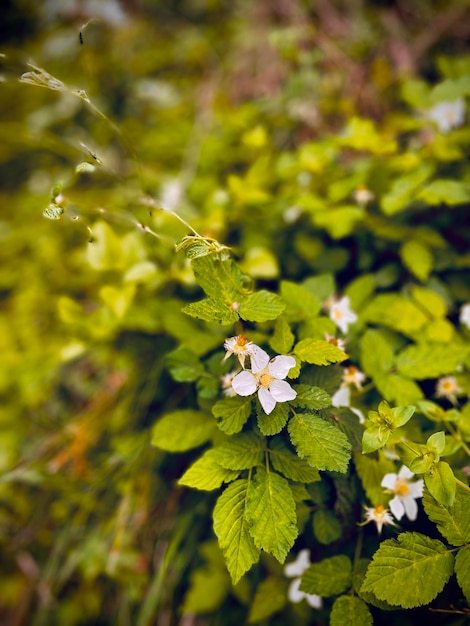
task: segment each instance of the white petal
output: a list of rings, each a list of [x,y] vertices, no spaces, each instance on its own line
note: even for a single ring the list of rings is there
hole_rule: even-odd
[[[410,521],[415,521],[417,517],[418,511],[418,507],[416,502],[413,498],[408,496],[409,497],[404,498],[403,501],[404,508],[406,515]]]
[[[241,372],[233,378],[232,387],[237,394],[241,396],[248,396],[254,393],[257,389],[257,385],[255,377],[249,372],[245,370]]]
[[[311,563],[310,558],[310,551],[307,549],[302,549],[298,554],[296,560],[292,562],[285,566],[284,572],[287,577],[302,576],[306,570],[310,567]]]
[[[408,480],[414,477],[415,474],[406,466],[404,464],[400,469],[398,473],[398,478]]]
[[[414,499],[419,498],[423,496],[423,491],[424,483],[423,479],[420,479],[415,482],[409,483],[409,488],[410,490],[408,495]]]
[[[296,365],[296,362],[294,358],[289,356],[277,356],[270,361],[268,366],[268,370],[271,375],[278,379],[284,379],[288,374],[290,369]]]
[[[270,384],[269,390],[272,396],[276,402],[282,402],[292,400],[296,397],[297,393],[286,381],[280,380],[275,380]]]
[[[321,609],[323,605],[323,602],[322,597],[314,594],[305,594],[305,598],[308,604],[313,608],[317,609]]]
[[[300,591],[299,588],[301,582],[301,578],[298,578],[293,581],[289,587],[288,594],[288,599],[293,603],[297,603],[304,599],[306,594]]]
[[[258,373],[266,367],[269,362],[270,358],[268,354],[261,348],[255,344],[252,344],[249,351],[249,354],[251,358],[251,368],[253,373]]]
[[[332,399],[332,405],[337,408],[344,407],[349,407],[350,403],[350,388],[345,386],[346,387],[341,387],[333,394]]]
[[[397,480],[397,474],[393,473],[387,473],[383,478],[381,482],[381,486],[391,490],[394,491],[396,482]]]
[[[395,496],[389,503],[389,507],[394,516],[397,520],[400,520],[403,516],[405,512],[405,508],[401,500],[398,496]]]
[[[265,413],[269,415],[275,407],[276,401],[271,394],[269,390],[264,388],[260,388],[258,392],[258,396],[263,409],[264,409]]]

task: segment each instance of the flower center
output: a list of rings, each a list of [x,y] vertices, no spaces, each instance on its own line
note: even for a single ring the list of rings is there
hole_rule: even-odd
[[[248,339],[247,338],[243,336],[239,336],[237,339],[235,346],[239,351],[246,351],[246,344],[248,343]]]
[[[267,369],[265,369],[256,376],[258,387],[269,388],[270,385],[274,379],[270,374]]]
[[[395,485],[394,489],[394,493],[398,495],[399,496],[405,496],[409,494],[410,490],[409,485],[407,481],[402,479],[397,479]]]
[[[343,312],[339,309],[338,308],[334,308],[333,311],[333,316],[336,320],[340,320],[343,316]]]
[[[384,505],[379,505],[374,508],[374,510],[373,515],[375,520],[379,521],[385,518],[385,510],[383,506]]]

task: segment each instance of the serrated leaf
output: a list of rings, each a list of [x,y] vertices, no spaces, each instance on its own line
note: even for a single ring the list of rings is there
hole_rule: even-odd
[[[461,362],[464,361],[469,353],[469,346],[464,344],[455,344],[428,344],[412,345],[407,347],[398,354],[396,361],[396,367],[400,374],[407,376],[416,380],[422,380],[428,378],[436,378],[442,375],[455,372]]]
[[[364,322],[368,322],[383,326],[389,327],[403,333],[403,334],[412,336],[424,326],[428,322],[428,318],[418,306],[413,302],[398,294],[390,294],[380,294],[373,298],[371,302],[366,305],[361,313],[361,318]]]
[[[283,316],[276,319],[275,329],[274,333],[269,343],[272,349],[279,354],[287,354],[291,350],[295,337],[286,318]]]
[[[225,302],[219,298],[206,298],[200,301],[188,304],[182,308],[182,312],[192,317],[206,321],[224,325],[233,324],[238,321],[239,317],[237,313]]]
[[[324,340],[307,338],[300,341],[295,346],[294,351],[301,361],[317,365],[328,365],[331,363],[338,363],[347,359],[348,357],[345,353],[336,346]]]
[[[435,498],[432,497],[428,490],[424,490],[423,501],[423,506],[430,520],[436,524],[439,531],[449,543],[455,546],[460,546],[466,543],[470,543],[470,496],[467,491],[459,487],[456,491],[455,499],[452,506],[447,506],[438,502]]]
[[[248,493],[248,504],[246,514],[251,525],[249,530],[257,547],[273,555],[279,562],[283,563],[298,534],[295,501],[287,480],[275,473],[258,470],[254,481],[250,486]]]
[[[241,431],[251,412],[251,397],[245,397],[237,396],[223,399],[215,403],[212,409],[213,415],[219,420],[218,425],[221,430],[228,435],[232,435]]]
[[[323,597],[327,597],[340,594],[352,585],[352,565],[350,559],[345,555],[337,555],[312,564],[303,575],[300,586],[300,590],[310,594],[315,594]]]
[[[287,478],[296,482],[307,483],[315,482],[320,480],[320,476],[318,470],[310,466],[305,460],[301,459],[290,451],[286,444],[280,438],[276,438],[271,441],[271,448],[269,451],[269,457],[274,469],[283,475]]]
[[[362,369],[368,376],[374,378],[380,373],[388,373],[394,365],[394,354],[393,349],[384,332],[379,330],[367,329],[360,339],[360,361]]]
[[[299,457],[306,459],[311,466],[321,470],[326,470],[342,472],[346,472],[351,454],[349,442],[344,433],[318,416],[307,414],[298,414],[291,419],[288,426],[290,438],[297,450]]]
[[[453,179],[438,179],[433,181],[422,190],[417,197],[431,206],[443,204],[451,206],[468,203],[470,200],[470,186],[464,181],[461,182]]]
[[[192,572],[190,576],[190,586],[184,598],[183,605],[183,614],[206,613],[215,611],[221,604],[225,598],[231,586],[230,582],[230,578],[223,566],[216,563],[210,563]]]
[[[271,436],[279,433],[286,425],[289,415],[289,405],[286,403],[277,403],[274,409],[269,415],[265,413],[261,406],[258,403],[256,408],[257,412],[257,420],[258,426],[262,434],[266,436]]]
[[[191,350],[184,348],[180,348],[167,354],[165,358],[166,365],[174,380],[178,382],[192,382],[198,379],[204,372],[204,368],[199,359]]]
[[[230,440],[216,447],[211,451],[215,460],[223,467],[232,470],[243,470],[250,469],[263,463],[267,449],[266,440],[252,432],[247,433],[240,433],[230,438]]]
[[[345,595],[337,598],[334,603],[331,610],[329,626],[373,626],[373,618],[366,603],[356,596]]]
[[[322,509],[315,511],[313,517],[313,529],[315,536],[320,543],[327,545],[337,540],[341,537],[342,527],[338,519],[333,512],[328,509]]]
[[[419,533],[411,532],[403,532],[395,539],[386,540],[381,543],[369,566],[361,592],[371,592],[380,600],[406,608],[412,608],[426,604],[432,601],[443,588],[453,572],[453,556],[441,542]]]
[[[411,273],[423,282],[427,280],[432,270],[434,261],[433,256],[429,247],[420,241],[413,239],[406,242],[401,246],[400,255],[404,264]]]
[[[236,302],[240,302],[244,297],[244,290],[246,285],[249,280],[247,276],[243,274],[237,264],[232,259],[221,259],[215,255],[208,255],[191,260],[191,265],[193,269],[196,280],[209,298],[214,299],[221,300],[226,304],[230,305]]]
[[[277,612],[283,609],[287,602],[287,586],[285,581],[271,576],[261,581],[256,590],[255,594],[251,603],[248,618],[248,623],[255,623],[266,619]]]
[[[203,456],[197,460],[190,466],[178,481],[179,485],[185,486],[201,490],[210,491],[221,487],[224,482],[230,482],[236,479],[239,475],[239,471],[233,471],[222,466],[217,461],[217,455],[214,448],[205,452]]]
[[[283,312],[285,308],[285,304],[279,296],[273,293],[262,290],[251,294],[241,302],[238,308],[238,312],[241,318],[248,321],[257,322],[262,322],[278,318]]]
[[[215,431],[216,426],[213,419],[209,416],[201,412],[189,409],[185,409],[172,412],[163,416],[157,421],[152,430],[152,437],[151,441],[152,445],[164,450],[172,452],[182,452],[200,446],[211,438]]]
[[[297,394],[296,398],[290,402],[291,405],[312,410],[319,410],[331,406],[331,397],[325,390],[319,387],[301,384],[299,385],[294,385],[294,389],[296,390]]]
[[[320,302],[311,291],[302,286],[292,282],[283,280],[281,283],[280,289],[281,295],[286,305],[285,314],[290,321],[297,322],[304,320],[310,317],[315,317],[320,310]]]
[[[458,583],[463,592],[467,602],[470,602],[470,546],[467,545],[461,548],[456,555],[455,564],[455,572]]]
[[[439,502],[447,506],[452,506],[454,502],[456,490],[456,481],[452,470],[449,464],[441,461],[432,465],[431,469],[424,474],[424,481],[431,495]]]
[[[224,555],[233,584],[237,583],[246,571],[259,560],[260,550],[256,547],[248,529],[248,524],[245,517],[247,501],[247,493],[250,482],[244,479],[240,479],[231,484],[227,488],[218,499],[213,512],[214,526],[214,531],[218,539],[220,547]]]
[[[414,404],[424,397],[421,388],[412,380],[403,376],[388,373],[390,374],[381,374],[374,377],[374,382],[379,392],[383,398],[398,405]]]

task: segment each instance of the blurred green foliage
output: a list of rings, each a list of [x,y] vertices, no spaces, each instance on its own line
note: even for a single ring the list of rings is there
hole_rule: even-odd
[[[316,317],[320,305],[335,291],[348,295],[360,321],[348,340],[348,353],[373,382],[355,400],[360,409],[376,408],[381,398],[397,404],[415,404],[434,397],[437,377],[455,373],[460,386],[461,437],[469,441],[470,331],[459,322],[459,307],[470,300],[469,127],[466,120],[447,131],[428,115],[436,104],[468,98],[470,91],[469,11],[464,0],[403,3],[289,0],[285,2],[199,0],[166,2],[70,3],[8,2],[2,27],[0,269],[0,546],[0,621],[10,626],[184,624],[183,614],[199,613],[194,624],[287,623],[328,623],[328,610],[312,614],[306,604],[287,605],[282,567],[268,556],[233,588],[212,529],[213,494],[197,493],[176,484],[197,456],[183,444],[176,455],[151,447],[151,429],[158,417],[188,410],[207,416],[218,393],[223,340],[236,332],[181,312],[203,298],[189,260],[176,244],[197,255],[189,225],[214,245],[229,245],[239,266],[262,291],[279,292],[289,303],[284,316],[288,323],[255,319],[249,305],[239,311],[254,340],[286,353],[291,349],[290,327],[295,324],[298,341],[335,330],[330,320]],[[358,504],[378,488],[349,476],[329,479],[309,495],[318,505],[312,525],[324,544],[341,545],[357,532]],[[452,586],[434,610],[374,611],[375,624],[463,624],[466,617],[460,591]],[[338,366],[332,365],[327,377],[313,367],[310,382],[333,393],[339,384]],[[423,445],[434,429],[427,407],[409,430]],[[332,484],[337,495],[336,510],[346,512],[341,539],[329,516]],[[463,447],[450,458],[462,481],[469,461]],[[371,557],[378,544],[374,529],[364,528],[365,551]],[[393,469],[379,456],[381,474]],[[329,553],[316,548],[318,560]],[[451,415],[444,422],[453,433]]]

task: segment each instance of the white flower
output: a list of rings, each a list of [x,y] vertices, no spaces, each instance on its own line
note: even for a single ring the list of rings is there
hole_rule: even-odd
[[[422,497],[423,493],[423,485],[424,483],[422,479],[412,482],[409,480],[415,475],[406,466],[402,466],[398,474],[390,473],[385,475],[380,485],[385,488],[395,495],[393,499],[388,503],[391,511],[397,520],[400,520],[405,513],[410,521],[416,521],[418,510],[416,499]]]
[[[254,393],[258,390],[258,398],[266,414],[270,414],[273,410],[277,402],[282,402],[293,400],[297,394],[287,382],[283,380],[287,375],[290,369],[295,366],[296,362],[294,358],[289,356],[277,356],[270,360],[269,355],[259,347],[257,352],[251,356],[252,371],[245,370],[238,374],[232,381],[232,386],[236,393],[241,396],[248,396]]]
[[[358,318],[355,312],[350,307],[350,301],[349,297],[345,296],[338,300],[333,300],[329,306],[329,316],[343,333],[346,334],[348,330],[349,324],[356,322]]]
[[[332,336],[325,332],[325,340],[329,343],[338,347],[338,348],[344,352],[345,350],[346,343],[345,339]]]
[[[256,355],[261,353],[266,354],[259,346],[249,341],[246,337],[239,335],[231,338],[227,338],[224,343],[224,347],[227,352],[223,360],[225,360],[233,354],[237,355],[242,368],[244,367],[245,360],[247,356],[250,356],[252,360],[256,360]]]
[[[322,607],[323,602],[320,596],[313,594],[308,594],[299,590],[302,576],[311,565],[308,548],[299,552],[296,560],[293,562],[285,566],[284,571],[285,575],[290,578],[295,577],[290,586],[288,592],[288,597],[291,602],[296,603],[300,602],[304,598],[311,607],[319,609]]]
[[[370,202],[374,199],[374,195],[366,186],[360,185],[353,193],[353,198],[358,205],[362,207],[366,206]]]
[[[376,524],[378,533],[380,535],[382,531],[383,525],[391,525],[396,526],[392,516],[391,516],[390,512],[381,505],[374,507],[365,507],[365,511],[366,521],[360,525],[364,525],[372,521]]]
[[[469,304],[465,304],[461,306],[459,320],[461,324],[465,325],[466,327],[470,329],[470,302]]]
[[[463,98],[460,98],[453,102],[443,102],[436,105],[428,111],[429,118],[435,122],[442,133],[448,133],[453,128],[461,126],[464,122],[465,110],[465,103]]]
[[[230,397],[237,395],[232,386],[233,378],[239,373],[237,369],[232,371],[220,377],[223,395]]]
[[[162,208],[173,213],[182,201],[184,190],[182,183],[177,179],[172,179],[163,183],[160,195],[159,202]]]
[[[447,399],[454,404],[457,404],[457,395],[462,393],[462,390],[454,376],[446,376],[438,379],[436,386],[436,397],[443,397]]]
[[[333,394],[332,399],[332,406],[339,408],[344,407],[348,408],[357,415],[361,424],[365,422],[365,418],[363,414],[359,409],[350,406],[351,396],[351,392],[349,386],[342,386]]]
[[[366,378],[365,374],[356,367],[351,365],[347,367],[343,368],[342,383],[342,387],[347,386],[353,383],[357,389],[360,390],[362,389],[362,384]]]

